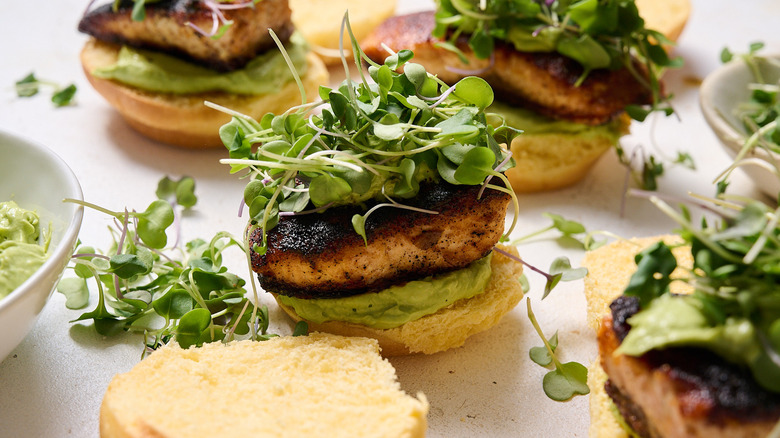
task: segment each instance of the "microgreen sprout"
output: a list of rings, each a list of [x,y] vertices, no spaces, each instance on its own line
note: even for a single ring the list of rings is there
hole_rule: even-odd
[[[534,362],[544,367],[549,367],[551,363],[555,368],[544,375],[543,382],[543,390],[550,399],[557,401],[566,401],[577,395],[585,395],[590,392],[587,382],[588,368],[577,362],[561,363],[556,353],[558,342],[558,331],[548,340],[545,336],[532,310],[530,299],[526,298],[528,317],[537,333],[544,343],[544,347],[533,347],[528,354]]]
[[[77,90],[75,84],[70,84],[64,87],[52,81],[38,79],[33,72],[15,83],[16,92],[18,97],[30,97],[38,94],[40,90],[41,86],[49,87],[54,90],[51,99],[52,103],[57,107],[67,106],[71,104]]]
[[[568,246],[572,244],[580,247],[585,250],[594,250],[606,243],[606,240],[597,240],[596,235],[603,235],[613,237],[618,237],[607,231],[593,231],[589,232],[582,223],[567,219],[558,214],[546,212],[542,214],[553,222],[550,225],[520,237],[513,239],[509,244],[515,246],[555,230],[561,234],[557,239],[560,244]]]
[[[518,50],[528,52],[556,52],[578,62],[584,70],[576,85],[580,85],[590,72],[597,69],[626,67],[641,84],[652,92],[653,103],[650,107],[634,105],[627,107],[626,111],[631,117],[641,121],[652,111],[660,110],[669,115],[673,110],[662,93],[659,79],[664,69],[680,67],[682,59],[669,57],[663,46],[674,44],[660,33],[646,28],[633,0],[586,0],[574,2],[568,1],[515,0],[505,1],[437,0],[436,25],[433,34],[438,38],[447,39],[438,45],[454,52],[466,63],[466,57],[458,47],[458,39],[468,38],[468,45],[478,59],[487,59],[492,55],[496,44],[503,42],[512,45]]]
[[[124,331],[143,333],[147,349],[152,350],[173,340],[184,348],[206,342],[231,340],[240,336],[263,340],[275,335],[268,334],[268,313],[266,308],[255,306],[246,296],[245,281],[222,266],[222,254],[232,246],[246,252],[244,242],[225,232],[219,232],[209,241],[198,239],[191,240],[183,247],[167,245],[167,231],[174,222],[175,209],[195,206],[194,181],[187,176],[175,181],[165,176],[158,185],[157,197],[144,211],[113,211],[84,201],[68,200],[113,217],[113,224],[109,229],[114,243],[104,252],[79,244],[70,264],[75,276],[63,278],[56,289],[66,296],[66,307],[79,310],[89,304],[89,280],[93,281],[97,291],[98,304],[94,309],[80,315],[74,322],[92,320],[98,333],[108,336]],[[306,327],[296,327],[296,334],[305,333]]]
[[[244,191],[244,201],[249,210],[250,223],[262,229],[263,239],[256,249],[261,255],[267,249],[266,233],[276,225],[282,213],[299,213],[328,206],[388,201],[376,207],[408,208],[403,201],[417,195],[421,183],[442,181],[458,185],[478,185],[510,194],[517,212],[517,198],[503,172],[514,165],[509,152],[495,140],[513,135],[505,125],[495,128],[488,123],[484,111],[493,101],[493,91],[482,78],[467,77],[451,87],[428,73],[421,65],[411,62],[414,53],[407,50],[391,53],[382,65],[371,61],[359,48],[346,15],[341,27],[349,36],[359,80],[354,82],[345,56],[342,61],[347,79],[335,88],[321,87],[319,93],[322,103],[301,105],[280,115],[267,114],[258,120],[228,111],[234,118],[220,129],[220,136],[230,155],[221,161],[250,180]],[[365,222],[374,210],[352,218],[355,231],[366,239]],[[500,184],[489,183],[491,179],[498,180]],[[344,54],[343,38],[339,45]]]

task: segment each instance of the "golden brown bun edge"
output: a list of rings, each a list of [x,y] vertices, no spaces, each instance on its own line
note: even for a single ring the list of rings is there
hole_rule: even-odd
[[[206,106],[204,102],[209,101],[246,115],[258,118],[267,113],[279,114],[302,102],[297,84],[293,81],[287,83],[275,94],[248,96],[217,92],[182,95],[149,92],[121,84],[115,81],[95,77],[91,73],[94,69],[112,64],[116,61],[120,46],[90,39],[83,48],[80,57],[85,74],[93,87],[119,112],[129,125],[142,134],[157,141],[188,148],[208,148],[223,147],[219,135],[219,127],[230,121],[231,116]],[[308,69],[302,79],[308,100],[317,99],[319,85],[328,83],[329,76],[326,68],[316,55],[310,53],[307,57]]]
[[[392,329],[376,329],[346,322],[328,321],[320,324],[308,322],[310,330],[348,336],[367,337],[377,339],[381,348],[383,357],[396,356],[418,353],[431,354],[462,346],[471,335],[487,330],[497,324],[501,317],[513,309],[524,296],[519,280],[522,273],[522,264],[498,253],[494,253],[491,263],[492,275],[485,292],[466,300],[460,300],[434,313]],[[294,321],[303,320],[291,308],[276,301],[281,307]],[[498,245],[500,249],[517,255],[517,249]]]

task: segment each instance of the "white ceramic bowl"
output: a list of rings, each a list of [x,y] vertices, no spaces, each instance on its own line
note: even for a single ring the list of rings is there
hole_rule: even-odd
[[[734,158],[743,146],[748,134],[735,112],[737,107],[750,99],[751,92],[748,88],[748,84],[756,82],[748,66],[740,58],[723,65],[707,76],[700,87],[700,105],[705,119],[718,138],[729,155]],[[780,191],[780,180],[772,172],[758,165],[748,165],[740,167],[753,181],[760,190],[775,199]],[[759,68],[766,81],[770,83],[776,83],[780,77],[780,68],[771,63],[759,62]],[[745,157],[754,157],[780,164],[780,156],[773,153],[768,153],[762,149],[755,148]]]
[[[0,301],[0,362],[23,340],[31,329],[47,300],[51,295],[73,252],[83,217],[83,207],[62,201],[66,198],[83,199],[82,190],[75,175],[62,159],[46,147],[7,133],[0,132],[0,201],[14,200],[22,208],[36,211],[39,215],[42,228],[52,227],[52,237],[47,261],[25,282]]]

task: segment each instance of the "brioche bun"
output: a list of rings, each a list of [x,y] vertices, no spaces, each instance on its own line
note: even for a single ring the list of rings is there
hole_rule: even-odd
[[[677,236],[666,235],[662,236],[616,241],[593,251],[588,252],[583,259],[582,266],[588,269],[588,274],[584,280],[588,325],[598,332],[604,316],[610,312],[609,306],[611,302],[622,294],[631,277],[636,270],[635,255],[657,241],[661,240],[670,245],[679,244],[683,241]],[[600,365],[601,361],[598,357],[589,367],[588,384],[591,392],[589,401],[591,421],[589,433],[589,438],[629,438],[628,434],[621,424],[621,420],[612,400],[606,393],[604,386],[608,377]],[[683,247],[677,247],[672,250],[680,266],[690,268],[693,264],[690,250]],[[690,293],[689,287],[681,282],[673,282],[670,286],[672,293]],[[682,269],[671,275],[681,275]]]
[[[377,329],[352,323],[337,321],[329,321],[322,323],[308,322],[310,330],[333,333],[338,335],[368,337],[378,340],[383,356],[397,356],[415,353],[431,354],[462,346],[469,336],[486,330],[497,324],[501,318],[518,304],[524,295],[519,281],[523,265],[499,253],[494,253],[491,262],[492,273],[490,281],[485,291],[469,299],[460,300],[434,313],[390,329]],[[295,321],[303,320],[293,309],[277,301],[280,307]],[[498,245],[500,249],[517,255],[517,249]]]
[[[658,31],[671,41],[677,41],[683,30],[690,15],[691,9],[690,0],[634,0],[639,11],[640,15],[645,21],[646,28]]]
[[[614,146],[618,137],[627,134],[629,130],[630,118],[623,113],[617,121],[614,133],[600,133],[596,132],[574,133],[565,132],[523,133],[514,138],[510,146],[517,165],[505,172],[514,191],[520,193],[526,193],[560,189],[574,184],[582,180],[600,157],[607,151]]]
[[[340,62],[338,51],[342,19],[347,10],[349,13],[350,26],[357,40],[361,41],[377,26],[387,18],[395,14],[396,6],[396,0],[373,2],[362,0],[289,0],[292,11],[292,20],[298,30],[328,65]],[[349,43],[349,35],[345,33],[344,38],[344,44],[346,55],[351,58],[351,47]]]
[[[411,397],[401,390],[393,366],[380,356],[377,341],[364,338],[348,338],[313,332],[307,336],[273,338],[267,341],[238,341],[227,344],[213,343],[184,350],[174,343],[157,350],[126,373],[115,376],[109,384],[100,408],[100,434],[102,438],[251,437],[339,437],[416,438],[426,436],[428,404],[424,396]]]
[[[80,58],[85,73],[90,83],[123,117],[131,127],[148,137],[161,142],[188,148],[206,148],[223,147],[219,135],[219,128],[230,121],[231,116],[204,105],[206,100],[258,119],[267,112],[279,114],[301,102],[299,88],[293,80],[282,87],[278,93],[263,95],[238,95],[221,92],[214,92],[183,95],[149,92],[114,81],[95,77],[90,73],[97,68],[109,66],[116,62],[120,46],[91,39],[83,47]],[[329,83],[328,71],[316,55],[310,53],[307,57],[308,68],[306,74],[301,78],[309,100],[317,98],[319,85]]]

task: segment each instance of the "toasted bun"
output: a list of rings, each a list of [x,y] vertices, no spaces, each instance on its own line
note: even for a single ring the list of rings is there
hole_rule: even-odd
[[[210,148],[223,146],[219,136],[219,127],[230,121],[231,116],[204,105],[206,100],[258,119],[268,112],[279,114],[301,102],[299,89],[294,81],[288,82],[278,93],[266,95],[236,95],[220,92],[180,95],[149,92],[125,85],[115,81],[95,77],[90,73],[95,69],[113,64],[117,59],[120,46],[90,39],[81,52],[81,60],[84,71],[90,83],[124,118],[134,129],[151,138],[166,143],[189,148]],[[329,83],[328,71],[316,55],[308,54],[308,69],[302,80],[309,100],[317,98],[319,85]]]
[[[618,120],[619,124],[615,135],[579,134],[563,132],[523,133],[515,137],[511,144],[511,149],[517,165],[505,173],[516,192],[523,193],[560,189],[576,183],[583,179],[594,164],[606,151],[615,146],[617,136],[627,134],[630,121],[627,115],[621,115]]]
[[[379,355],[379,347],[374,339],[348,338],[314,332],[308,336],[285,336],[261,342],[241,341],[228,344],[215,343],[184,350],[175,345],[169,345],[155,352],[126,373],[115,376],[109,384],[100,409],[100,434],[102,438],[247,437],[425,437],[428,404],[424,396],[410,397],[401,390],[393,366]]]
[[[340,63],[339,53],[333,51],[338,50],[341,24],[345,11],[349,12],[350,25],[357,40],[361,41],[377,26],[387,18],[395,14],[396,6],[396,0],[377,1],[351,0],[289,0],[292,11],[292,20],[298,30],[313,47],[314,51],[321,55],[323,60],[328,64]],[[349,35],[345,33],[344,47],[347,54],[351,56],[351,49],[349,43]]]
[[[667,235],[663,236],[617,241],[587,253],[582,262],[582,266],[588,269],[588,274],[584,281],[588,324],[597,331],[604,316],[608,314],[610,302],[622,294],[636,268],[634,258],[637,253],[659,240],[663,240],[668,244],[677,244],[681,242],[679,236]],[[589,367],[588,384],[590,388],[590,407],[591,421],[589,438],[628,438],[628,434],[619,422],[611,398],[606,394],[604,387],[607,377],[598,359]],[[677,259],[679,266],[690,268],[693,264],[690,251],[683,247],[673,248],[673,253]],[[685,293],[691,291],[683,284],[675,282],[671,284],[672,293]],[[671,275],[680,275],[680,270]]]
[[[469,299],[461,300],[432,314],[391,329],[376,329],[351,323],[332,321],[319,324],[309,322],[309,329],[347,336],[357,336],[378,339],[383,356],[396,356],[417,353],[431,354],[453,348],[462,346],[469,336],[486,330],[497,324],[502,316],[514,308],[524,296],[519,280],[522,273],[522,264],[496,252],[491,261],[492,274],[490,282],[484,292]],[[303,320],[292,308],[279,303],[280,307],[296,321]],[[516,248],[498,246],[498,247],[517,256]]]
[[[646,28],[659,31],[665,36],[672,41],[676,41],[682,32],[690,15],[691,9],[690,0],[636,0],[635,2],[642,18],[644,19]]]

